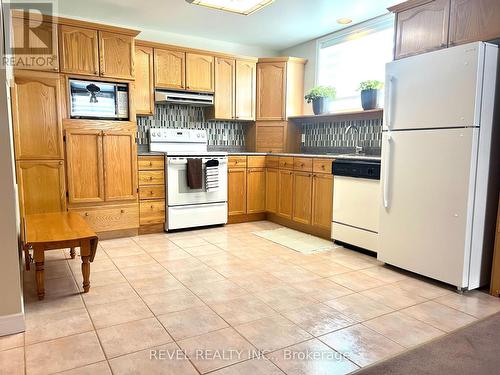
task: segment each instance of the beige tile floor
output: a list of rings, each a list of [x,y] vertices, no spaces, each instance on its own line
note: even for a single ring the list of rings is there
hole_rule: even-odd
[[[91,291],[81,296],[80,259],[71,260],[66,250],[48,252],[46,266],[46,299],[40,303],[36,297],[33,271],[25,273],[26,333],[0,338],[0,374],[150,374],[279,375],[345,374],[441,336],[500,310],[500,300],[481,292],[473,292],[460,296],[447,287],[383,265],[371,257],[340,247],[324,252],[305,255],[256,236],[252,232],[280,228],[275,223],[259,222],[184,232],[102,241],[91,269]]]

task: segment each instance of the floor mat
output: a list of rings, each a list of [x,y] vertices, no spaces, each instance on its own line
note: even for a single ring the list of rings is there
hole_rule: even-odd
[[[256,235],[301,253],[307,254],[329,250],[333,249],[335,246],[332,241],[329,241],[324,239],[287,228],[279,228],[277,229],[251,232]]]

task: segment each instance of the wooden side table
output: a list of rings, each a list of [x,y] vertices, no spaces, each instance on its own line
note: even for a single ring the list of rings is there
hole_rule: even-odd
[[[31,256],[28,250],[33,249],[33,255],[36,271],[36,282],[38,298],[42,300],[45,294],[44,283],[44,271],[45,251],[57,249],[70,248],[71,257],[74,258],[74,247],[80,247],[82,263],[83,287],[85,294],[90,290],[90,262],[93,262],[97,247],[98,239],[96,234],[89,226],[79,214],[68,212],[57,212],[59,213],[35,214],[27,215],[24,220],[23,231],[24,229],[24,236],[23,247],[25,252],[26,270],[30,269]]]

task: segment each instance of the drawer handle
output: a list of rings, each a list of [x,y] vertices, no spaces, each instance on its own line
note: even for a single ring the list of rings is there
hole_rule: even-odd
[[[152,191],[150,191],[150,195],[153,195],[155,193]]]
[[[149,165],[149,166],[153,166],[153,164],[150,160]]]
[[[302,163],[300,165],[301,167],[305,167],[303,166],[306,164]]]
[[[153,177],[151,176],[150,175],[149,180],[153,180]]]
[[[125,211],[124,209],[121,209],[121,212],[122,214],[126,212]]]
[[[235,160],[235,164],[238,164],[240,162],[236,161]]]
[[[85,212],[85,215],[86,217],[90,215],[89,214],[88,212]]]
[[[321,169],[325,170],[323,169],[325,169],[325,165],[321,165]]]
[[[154,206],[152,204],[151,207],[152,211],[154,208]]]

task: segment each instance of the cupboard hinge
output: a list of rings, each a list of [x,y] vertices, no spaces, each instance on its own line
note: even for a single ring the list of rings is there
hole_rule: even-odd
[[[70,192],[66,191],[66,197],[69,197],[69,193]]]
[[[63,135],[63,142],[66,143],[66,135]]]

